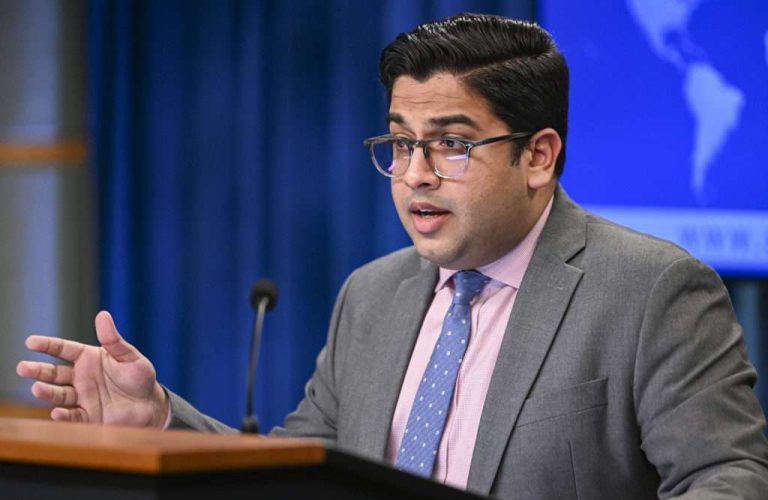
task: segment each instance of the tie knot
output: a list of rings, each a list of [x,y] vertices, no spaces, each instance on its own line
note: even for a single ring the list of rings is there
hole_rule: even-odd
[[[468,305],[471,301],[483,288],[490,280],[490,278],[475,270],[459,271],[453,277],[455,287],[453,299],[453,304]]]

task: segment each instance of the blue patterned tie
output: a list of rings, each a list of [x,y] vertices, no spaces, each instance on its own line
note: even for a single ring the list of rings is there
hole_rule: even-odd
[[[457,376],[470,335],[471,311],[470,302],[482,289],[490,279],[477,271],[459,271],[453,277],[455,289],[452,303],[445,317],[441,332],[416,394],[400,447],[395,465],[398,469],[427,477],[431,476],[453,394]]]

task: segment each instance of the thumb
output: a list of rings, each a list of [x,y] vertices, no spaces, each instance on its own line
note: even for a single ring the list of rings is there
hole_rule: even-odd
[[[117,330],[112,317],[108,311],[101,311],[96,316],[95,321],[95,325],[98,341],[112,357],[121,362],[128,362],[140,359],[141,355],[138,350],[122,338]]]

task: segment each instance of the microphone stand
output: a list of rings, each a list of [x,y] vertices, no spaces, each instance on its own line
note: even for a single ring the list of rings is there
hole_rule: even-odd
[[[243,419],[241,429],[242,433],[258,433],[258,420],[253,411],[253,403],[254,381],[257,360],[261,334],[263,326],[264,318],[270,302],[273,298],[269,296],[261,296],[258,302],[257,313],[254,322],[248,368],[246,410],[246,414]]]

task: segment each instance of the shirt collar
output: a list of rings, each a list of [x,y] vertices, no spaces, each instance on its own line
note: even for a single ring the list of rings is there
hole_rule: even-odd
[[[510,286],[518,290],[531,260],[535,247],[550,213],[553,203],[554,197],[551,197],[542,214],[524,239],[509,252],[497,260],[480,268],[476,269],[502,286]],[[440,267],[439,272],[439,278],[435,290],[436,292],[443,288],[450,279],[458,271]]]

